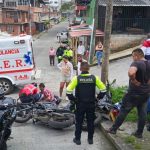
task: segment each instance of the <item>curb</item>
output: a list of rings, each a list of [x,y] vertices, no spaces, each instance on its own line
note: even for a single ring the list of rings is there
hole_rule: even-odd
[[[40,32],[39,34],[35,35],[33,35],[33,41],[37,40],[38,39],[47,32],[42,31],[44,32]]]
[[[120,146],[121,145],[118,145],[115,141],[110,135],[111,134],[108,134],[100,122],[99,128],[105,136],[110,142],[117,150],[122,150]]]
[[[104,123],[100,123],[99,126],[99,128],[105,136],[114,147],[116,150],[133,150],[133,148],[132,148],[124,142],[123,143],[123,139],[122,141],[119,137],[116,136],[118,135],[112,135],[108,133],[107,133],[106,129],[103,124]]]
[[[140,45],[132,48],[131,48],[118,52],[111,54],[110,53],[109,62],[111,62],[124,58],[128,57],[132,55],[132,51],[135,49],[140,47]],[[91,63],[90,67],[96,66],[98,64],[96,63],[92,64]]]
[[[132,48],[127,49],[119,52],[113,53],[115,54],[111,54],[109,60],[110,62],[120,59],[131,56],[132,55],[132,51],[135,49],[140,47],[140,45],[139,45],[137,46],[136,46]]]

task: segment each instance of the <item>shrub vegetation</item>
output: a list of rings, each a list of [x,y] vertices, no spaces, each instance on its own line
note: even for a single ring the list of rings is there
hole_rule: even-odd
[[[124,95],[127,90],[128,87],[127,86],[124,86],[120,87],[115,87],[111,88],[112,96],[113,103],[121,102]],[[126,121],[128,121],[135,122],[137,119],[137,111],[135,107],[128,115],[126,119]]]

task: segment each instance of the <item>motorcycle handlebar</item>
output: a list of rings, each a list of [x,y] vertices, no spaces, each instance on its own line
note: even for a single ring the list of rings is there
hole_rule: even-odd
[[[14,105],[8,104],[2,104],[4,105],[0,105],[0,110],[1,108],[10,109],[18,106],[15,104]]]

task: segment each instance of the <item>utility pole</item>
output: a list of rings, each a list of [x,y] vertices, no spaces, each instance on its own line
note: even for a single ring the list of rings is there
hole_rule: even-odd
[[[104,56],[102,62],[101,78],[102,82],[106,84],[106,82],[108,79],[109,63],[110,47],[111,33],[112,27],[112,23],[113,7],[113,0],[105,0],[107,1],[106,10],[105,23],[105,27],[104,42]]]
[[[31,14],[31,7],[30,0],[28,0],[28,12],[29,24],[29,34],[32,35],[32,27]]]
[[[95,0],[94,15],[93,19],[92,30],[90,44],[90,49],[89,60],[89,64],[92,64],[93,62],[93,58],[95,50],[95,44],[96,30],[97,25],[98,13],[98,0]]]
[[[50,5],[48,5],[48,7],[49,15],[48,13],[49,19],[49,24],[50,22]]]

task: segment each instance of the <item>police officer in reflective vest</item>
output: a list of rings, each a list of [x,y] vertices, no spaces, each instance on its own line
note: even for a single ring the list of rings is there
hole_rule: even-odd
[[[98,77],[93,75],[89,74],[89,66],[87,62],[83,62],[82,61],[80,71],[81,69],[81,75],[77,76],[74,77],[69,85],[68,84],[67,91],[67,95],[72,104],[74,102],[75,102],[76,108],[75,114],[76,118],[76,122],[75,127],[76,127],[75,132],[75,137],[72,141],[78,145],[82,144],[81,143],[80,138],[81,140],[82,125],[84,117],[85,115],[87,119],[88,138],[88,142],[89,144],[93,144],[94,125],[95,113],[95,99],[96,85],[101,92],[98,94],[98,98],[102,98],[105,94],[106,92],[106,88],[104,84],[102,83]],[[72,93],[75,88],[75,97]]]

